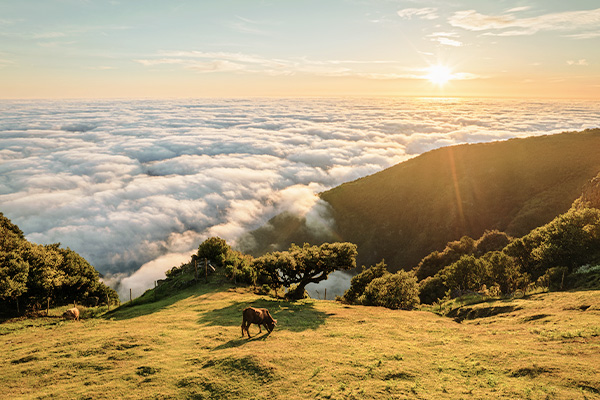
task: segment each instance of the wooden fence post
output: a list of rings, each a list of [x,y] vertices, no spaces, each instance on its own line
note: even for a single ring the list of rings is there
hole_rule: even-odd
[[[206,257],[205,260],[205,283],[208,283],[208,261]]]
[[[130,287],[130,303],[132,300],[132,290]]]
[[[324,300],[327,300],[327,288],[325,288],[324,296]]]

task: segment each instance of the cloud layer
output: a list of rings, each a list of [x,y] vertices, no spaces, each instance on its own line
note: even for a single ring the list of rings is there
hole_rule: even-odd
[[[166,270],[182,261],[206,238],[217,234],[232,243],[245,231],[258,227],[275,214],[286,210],[307,214],[316,221],[327,220],[326,211],[315,194],[341,183],[371,174],[428,150],[442,146],[584,129],[597,126],[600,105],[593,102],[573,102],[437,99],[386,99],[326,99],[131,101],[5,101],[0,103],[0,210],[23,230],[29,239],[37,243],[61,242],[87,258],[101,273],[139,289],[138,295]]]
[[[512,13],[529,10],[527,7],[518,7],[510,10],[506,13],[498,15],[490,15],[482,14],[474,10],[469,10],[456,12],[450,17],[448,21],[452,26],[474,31],[502,31],[497,33],[488,33],[492,35],[506,36],[530,35],[542,31],[570,31],[578,29],[591,29],[595,31],[600,23],[600,8],[592,10],[576,11],[569,11],[539,15],[540,16],[521,18],[517,17]]]

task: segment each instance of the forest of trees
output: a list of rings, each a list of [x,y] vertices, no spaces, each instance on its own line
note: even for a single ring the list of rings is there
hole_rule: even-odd
[[[409,272],[389,273],[383,261],[369,268],[363,267],[363,271],[352,278],[350,289],[344,295],[342,300],[351,304],[380,305],[392,308],[411,308],[420,302],[430,304],[445,298],[451,298],[475,292],[492,296],[509,295],[519,291],[524,292],[535,287],[547,288],[551,290],[561,290],[575,288],[597,288],[600,281],[600,209],[581,206],[576,202],[568,212],[557,217],[549,223],[534,230],[520,238],[512,238],[500,231],[487,231],[478,241],[466,236],[459,240],[448,243],[443,251],[436,251],[423,258],[416,268]],[[383,283],[392,281],[392,276],[400,274],[394,280],[394,292],[387,288]]]
[[[98,272],[81,256],[68,248],[64,249],[60,248],[60,244],[42,245],[31,243],[25,239],[22,231],[0,212],[0,309],[5,313],[17,313],[44,308],[49,304],[53,306],[63,305],[76,302],[80,304],[119,303],[117,292],[100,282]]]

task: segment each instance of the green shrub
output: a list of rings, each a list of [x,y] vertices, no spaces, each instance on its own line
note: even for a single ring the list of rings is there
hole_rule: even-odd
[[[227,278],[238,283],[255,284],[257,277],[257,273],[253,265],[253,258],[250,256],[237,251],[230,250],[223,261]]]
[[[449,242],[442,252],[435,251],[422,259],[416,267],[416,275],[419,280],[422,280],[430,276],[433,276],[448,266],[459,260],[462,256],[474,253],[476,248],[476,244],[475,240],[467,236],[463,236],[460,240]]]
[[[445,294],[448,289],[440,275],[439,274],[432,277],[428,277],[425,279],[419,282],[419,287],[420,289],[419,294],[420,302],[426,304],[432,304],[441,299],[445,296]]]
[[[210,237],[198,246],[197,257],[200,260],[207,259],[215,264],[215,266],[222,267],[224,264],[224,262],[231,249],[224,239],[217,237]]]
[[[489,268],[489,263],[472,255],[461,257],[458,261],[447,267],[440,273],[445,285],[451,290],[461,293],[468,291],[479,291],[484,284],[490,285]]]
[[[402,270],[394,274],[386,274],[378,278],[373,279],[367,286],[364,291],[363,295],[359,298],[359,302],[364,305],[381,306],[393,309],[404,309],[409,310],[414,308],[419,305],[419,287],[414,272],[407,272]]]
[[[552,267],[545,272],[536,282],[538,286],[542,287],[546,287],[552,291],[558,291],[566,289],[566,284],[567,278],[569,274],[569,269],[566,267]]]
[[[523,275],[520,270],[520,268],[513,258],[500,251],[493,251],[486,254],[483,258],[489,265],[489,270],[490,278],[489,282],[493,285],[498,285],[501,293],[507,294],[512,293],[519,288]]]
[[[503,232],[496,230],[486,230],[482,236],[475,242],[476,252],[480,256],[492,251],[500,251],[510,243],[512,239],[510,236]]]
[[[372,280],[380,277],[387,273],[387,267],[384,260],[379,263],[366,269],[365,266],[362,267],[363,271],[352,278],[350,287],[344,294],[341,301],[351,304],[355,304],[358,298],[363,294],[366,287]]]
[[[518,262],[522,271],[531,274],[535,280],[543,275],[552,267],[567,267],[570,272],[579,266],[592,262],[600,257],[600,210],[587,208],[579,209],[572,208],[568,212],[557,217],[549,223],[532,231],[522,238],[515,240],[508,245],[504,251]]]

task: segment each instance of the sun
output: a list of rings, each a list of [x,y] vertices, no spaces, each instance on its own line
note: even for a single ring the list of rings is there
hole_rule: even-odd
[[[453,78],[452,72],[449,68],[442,65],[433,65],[428,70],[428,74],[425,76],[430,82],[439,86],[443,86],[444,85]]]

